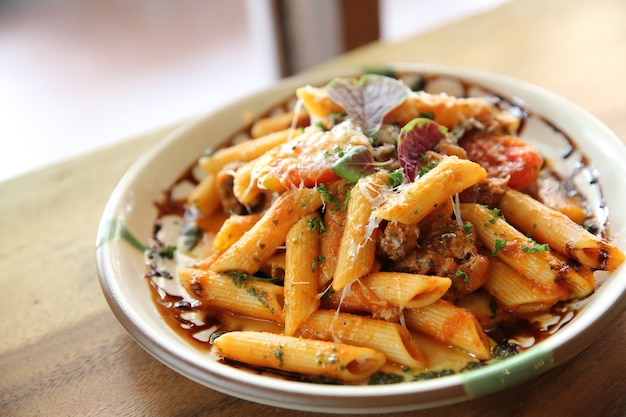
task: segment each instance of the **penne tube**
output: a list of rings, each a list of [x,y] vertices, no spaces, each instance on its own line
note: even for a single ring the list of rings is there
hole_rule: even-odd
[[[328,193],[324,200],[325,209],[324,214],[324,223],[326,231],[320,235],[320,287],[324,286],[332,280],[336,269],[339,250],[341,239],[343,235],[346,219],[346,210],[345,203],[349,190],[349,184],[344,180],[339,180],[327,186]]]
[[[493,102],[476,97],[463,98],[450,96],[445,94],[431,94],[421,92],[412,94],[404,100],[405,101],[385,115],[385,122],[404,125],[410,121],[426,113],[433,114],[436,122],[451,130],[457,126],[465,124],[473,120],[479,123],[485,128],[497,128],[509,133],[515,132],[519,126],[520,120],[508,112],[498,109]]]
[[[224,332],[231,331],[244,331],[267,332],[277,334],[281,334],[284,329],[284,324],[269,320],[265,320],[239,314],[223,310],[211,315],[211,317],[219,322],[219,330],[214,327],[208,329],[200,330],[200,332],[208,333],[206,341],[210,343],[211,337],[215,338],[217,335],[215,330]]]
[[[447,156],[433,168],[402,189],[399,193],[389,198],[379,207],[375,209],[374,214],[376,218],[408,224],[416,224],[439,206],[447,202],[456,194],[486,178],[487,174],[484,168],[474,162],[453,156]]]
[[[564,214],[548,207],[526,194],[512,189],[508,189],[502,197],[499,207],[505,218],[523,232],[532,236],[536,241],[547,244],[554,250],[567,257],[571,257],[581,264],[591,268],[612,271],[624,262],[624,255],[619,249],[600,237],[593,234],[577,224]]]
[[[305,188],[295,188],[287,191],[279,196],[272,206],[266,211],[258,222],[237,241],[222,253],[220,257],[212,264],[211,269],[216,272],[240,271],[249,274],[255,273],[273,254],[278,246],[283,245],[287,234],[291,228],[301,217],[316,211],[322,204],[320,195],[316,190]]]
[[[594,279],[590,269],[583,266],[573,265],[551,252],[547,247],[537,248],[534,242],[508,223],[500,216],[499,211],[492,210],[477,204],[461,204],[462,218],[474,225],[474,229],[482,242],[491,253],[501,259],[526,278],[533,280],[544,286],[549,286],[559,279],[569,282],[571,297],[582,298],[592,293],[594,289]]]
[[[343,107],[333,101],[328,95],[326,91],[322,88],[308,85],[297,89],[296,92],[298,99],[302,101],[304,107],[313,118],[322,119],[328,118],[333,113],[340,113],[344,112]]]
[[[480,359],[486,360],[491,358],[490,345],[489,339],[473,314],[466,310],[444,300],[439,300],[434,303],[417,309],[405,309],[404,316],[407,326],[426,334],[441,342],[458,348]]]
[[[252,279],[240,274],[220,274],[210,271],[193,268],[181,268],[176,272],[182,286],[189,294],[208,307],[218,308],[259,319],[271,320],[280,323],[284,323],[283,302],[283,287],[272,283]]]
[[[454,304],[471,312],[476,318],[483,329],[488,329],[493,328],[499,324],[515,318],[515,313],[505,308],[499,308],[498,300],[491,294],[487,291],[477,291],[464,296],[466,297]]]
[[[227,249],[234,243],[241,238],[245,232],[249,230],[261,217],[260,212],[247,215],[237,215],[233,214],[225,220],[216,235],[213,244],[213,248],[218,251],[222,251]]]
[[[399,272],[376,272],[367,275],[359,280],[361,283],[371,289],[378,297],[402,308],[416,308],[431,304],[442,297],[451,285],[451,278]]]
[[[318,218],[318,213],[307,215],[297,222],[290,230],[286,237],[285,261],[284,294],[285,335],[294,335],[298,327],[319,307],[320,301],[317,296],[318,292],[319,273],[318,264],[319,243],[318,239],[319,230],[311,227],[311,222]]]
[[[368,193],[377,195],[382,187],[388,181],[384,175],[377,174],[360,178],[350,192],[347,209],[345,227],[340,243],[332,286],[335,291],[341,291],[348,285],[369,272],[374,264],[376,248],[376,241],[375,236],[378,231],[377,224],[372,216],[373,202],[372,198]]]
[[[368,313],[374,318],[392,321],[398,321],[402,313],[400,307],[380,298],[369,288],[361,284],[360,280],[356,280],[341,292],[335,292],[331,290],[324,294],[321,301],[323,308],[339,310],[339,311],[359,314]]]
[[[545,285],[541,285],[537,282],[524,277],[506,263],[497,257],[493,257],[490,262],[490,275],[484,286],[497,299],[499,304],[503,305],[508,310],[517,313],[525,313],[542,312],[547,310],[559,301],[567,299],[568,295],[567,291],[561,287],[555,282]]]
[[[284,279],[285,263],[285,251],[276,251],[264,264],[260,270],[262,272],[266,275],[280,280]]]
[[[296,128],[308,126],[310,121],[309,116],[306,112],[300,111],[290,111],[273,116],[263,118],[254,123],[251,129],[251,136],[254,138],[258,138],[266,136],[278,131],[282,131],[291,128]]]
[[[244,141],[229,147],[219,149],[211,155],[200,159],[199,164],[207,173],[214,174],[220,170],[226,165],[232,162],[248,162],[260,156],[270,149],[286,142],[299,134],[297,130],[291,129],[284,129],[284,130],[273,132],[259,138]]]
[[[259,367],[268,368],[315,377],[322,376],[350,383],[356,383],[364,381],[380,369],[387,362],[384,354],[373,349],[325,341],[307,339],[262,332],[236,331],[226,333],[215,339],[214,346],[218,353],[227,359]]]
[[[257,197],[265,191],[261,189],[254,180],[252,176],[252,172],[255,165],[251,162],[240,167],[235,173],[233,180],[233,194],[235,197],[241,204],[246,205],[252,203],[256,197]]]
[[[317,310],[301,325],[300,332],[303,337],[324,340],[330,340],[341,343],[371,348],[383,352],[389,360],[403,366],[418,370],[425,368],[426,361],[418,346],[412,338],[406,328],[402,327],[400,324],[347,313],[340,313],[330,310]]]
[[[197,208],[203,215],[208,216],[217,210],[221,205],[218,192],[216,174],[207,174],[193,190],[188,194],[187,201],[188,204]]]

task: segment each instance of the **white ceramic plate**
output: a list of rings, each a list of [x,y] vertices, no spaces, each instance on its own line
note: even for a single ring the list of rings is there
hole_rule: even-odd
[[[300,76],[285,80],[271,89],[257,93],[189,123],[175,131],[141,157],[128,171],[115,190],[104,211],[97,238],[97,265],[104,294],[114,314],[137,342],[150,353],[166,365],[196,382],[221,392],[252,401],[285,408],[340,413],[355,412],[366,413],[399,411],[426,408],[461,401],[497,391],[529,379],[571,358],[600,336],[626,307],[626,270],[624,264],[606,280],[572,321],[546,340],[514,357],[471,371],[431,380],[389,385],[363,386],[330,386],[283,380],[255,374],[214,361],[179,337],[164,321],[155,308],[144,276],[146,269],[141,247],[150,238],[156,213],[153,203],[161,200],[162,194],[199,156],[206,147],[218,145],[243,127],[244,117],[261,115],[276,104],[291,96],[296,88],[308,84],[323,84],[337,76],[358,75],[357,69]],[[560,97],[543,89],[507,77],[465,69],[413,64],[396,64],[388,68],[447,76],[485,87],[506,98],[518,100],[533,114],[542,116],[572,139],[595,166],[603,193],[599,195],[597,184],[590,184],[594,174],[585,173],[574,180],[596,200],[599,215],[605,211],[600,207],[603,196],[610,211],[610,227],[613,243],[626,250],[626,217],[614,214],[626,213],[626,201],[623,190],[626,173],[626,145],[592,115]],[[566,146],[543,121],[538,119],[526,126],[524,135],[567,172],[581,157],[562,159]]]

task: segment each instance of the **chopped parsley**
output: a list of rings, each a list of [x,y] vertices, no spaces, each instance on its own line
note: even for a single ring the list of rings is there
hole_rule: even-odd
[[[326,185],[322,183],[317,186],[316,188],[321,197],[324,204],[333,204],[338,211],[341,207],[341,204],[335,193],[331,193],[328,189]]]
[[[499,218],[500,216],[500,210],[498,208],[488,209],[489,216],[490,214],[492,217]]]
[[[273,277],[264,277],[247,274],[246,272],[242,271],[230,271],[226,273],[232,278],[234,283],[239,287],[243,287],[248,279],[257,281],[266,282],[271,282],[276,283],[277,279]]]
[[[167,246],[159,249],[158,252],[158,256],[164,259],[173,259],[176,250],[176,246],[174,245],[169,245]]]
[[[485,366],[486,364],[483,362],[468,362],[464,367],[459,370],[459,373],[466,372],[471,370],[478,369]]]
[[[319,231],[319,233],[324,233],[326,232],[326,228],[324,224],[323,219],[320,217],[315,217],[307,221],[307,223],[308,227],[315,231]]]
[[[368,385],[381,385],[394,384],[404,382],[405,378],[402,375],[390,373],[377,372],[371,376],[368,382]]]
[[[282,367],[283,365],[283,356],[282,345],[275,349],[274,349],[273,353],[276,358],[279,362],[279,366]]]
[[[501,250],[506,247],[507,243],[507,241],[505,240],[497,239],[496,238],[495,243],[492,253],[493,256],[497,255],[500,251]]]
[[[488,209],[488,214],[493,217],[486,222],[484,224],[485,228],[491,224],[495,224],[496,220],[498,219],[502,219],[502,216],[500,215],[500,211],[498,208]]]
[[[540,244],[531,239],[529,239],[528,244],[528,246],[524,244],[521,247],[522,251],[526,253],[539,252],[544,252],[549,251],[549,247],[548,244]]]
[[[437,162],[431,160],[426,163],[419,168],[419,176],[422,176],[437,166]]]
[[[330,287],[325,291],[324,292],[321,297],[321,300],[325,300],[329,298],[330,297],[335,294],[335,290],[332,289],[332,287]]]
[[[404,175],[403,170],[400,168],[395,170],[388,173],[387,174],[387,179],[391,187],[394,189],[396,188],[403,183],[404,179]]]
[[[464,283],[468,283],[469,281],[469,277],[466,272],[462,271],[461,269],[457,269],[456,274],[455,272],[455,277],[460,278],[462,278]]]
[[[182,240],[182,246],[186,251],[190,251],[195,248],[202,238],[203,232],[200,228],[195,225],[190,225],[185,227],[181,230]]]
[[[496,359],[505,359],[514,356],[518,353],[518,346],[507,342],[502,344],[494,346],[492,349],[492,356]]]
[[[413,376],[413,381],[426,380],[433,379],[449,375],[452,375],[456,373],[453,370],[449,369],[444,369],[440,371],[430,371],[422,372]]]
[[[419,117],[422,118],[430,119],[431,120],[435,120],[435,114],[432,112],[421,112]]]
[[[319,128],[319,129],[323,131],[327,131],[328,129],[324,124],[324,123],[320,121],[316,121],[318,122],[315,122],[315,126]]]

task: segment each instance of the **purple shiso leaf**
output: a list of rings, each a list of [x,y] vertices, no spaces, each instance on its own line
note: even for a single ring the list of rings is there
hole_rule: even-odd
[[[366,135],[370,135],[379,130],[385,115],[392,109],[401,103],[409,94],[411,90],[401,81],[390,77],[374,74],[366,74],[357,79],[337,78],[330,82],[325,88],[330,98],[343,107],[349,117],[353,118],[357,125],[361,127]]]
[[[447,129],[430,119],[424,118],[416,118],[409,122],[402,128],[399,136],[398,149],[398,158],[405,175],[410,182],[413,182],[417,176],[417,170],[420,163],[422,155],[427,151],[432,149],[440,141],[446,137],[447,133]]]

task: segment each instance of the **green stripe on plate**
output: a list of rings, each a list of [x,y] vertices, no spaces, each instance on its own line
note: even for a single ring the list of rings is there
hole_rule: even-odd
[[[97,246],[101,246],[114,240],[120,239],[126,242],[139,251],[143,252],[149,248],[133,235],[126,227],[122,220],[115,218],[111,218],[101,226],[101,238]]]
[[[468,372],[459,374],[464,382],[465,390],[470,397],[477,397],[489,394],[517,384],[532,377],[536,376],[550,369],[554,363],[554,357],[552,351],[542,348],[540,344],[534,347],[513,357],[498,361],[481,368]]]

